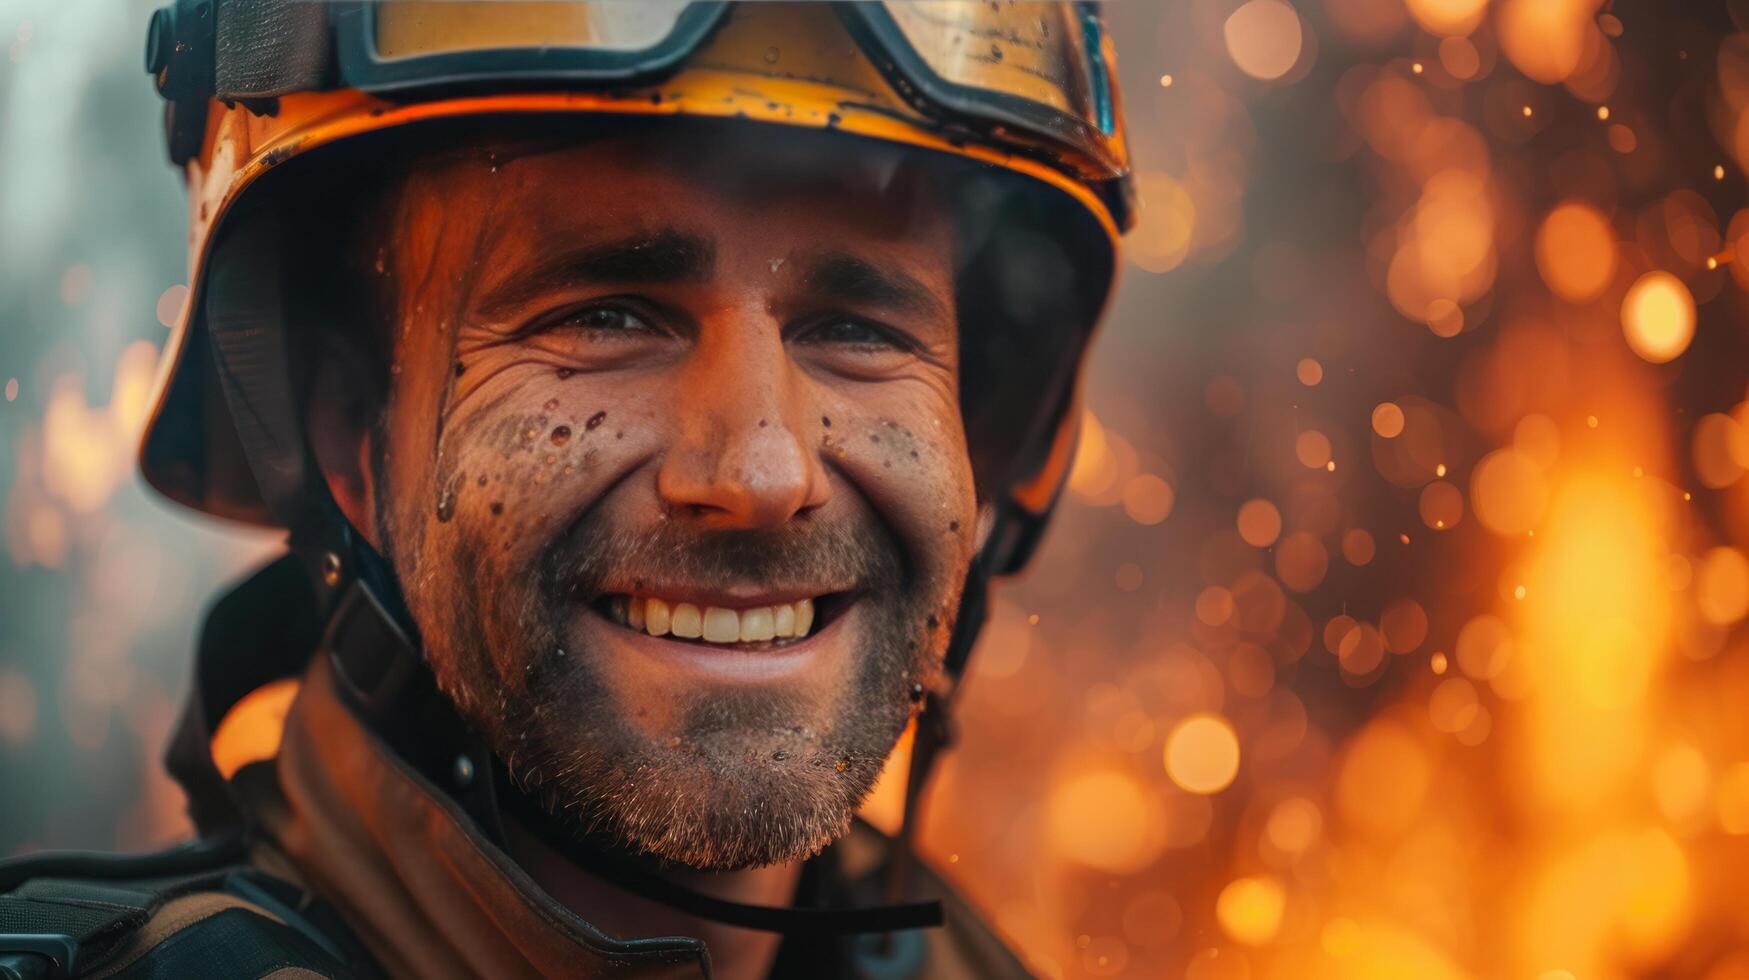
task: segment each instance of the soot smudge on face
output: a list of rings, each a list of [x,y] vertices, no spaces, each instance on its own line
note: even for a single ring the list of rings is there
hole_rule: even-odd
[[[458,469],[440,489],[436,505],[436,518],[441,523],[447,523],[453,519],[460,488],[465,478],[465,474]]]

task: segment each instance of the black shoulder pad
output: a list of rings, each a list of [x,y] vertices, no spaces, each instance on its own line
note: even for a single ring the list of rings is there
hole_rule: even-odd
[[[284,967],[299,967],[322,977],[352,978],[360,974],[347,963],[359,963],[368,977],[375,975],[370,959],[331,909],[294,886],[240,863],[245,850],[239,839],[216,839],[143,856],[61,851],[0,862],[0,979],[60,980],[121,966],[112,976],[127,978],[262,977]],[[256,907],[226,907],[168,935],[141,954],[136,948],[147,940],[136,939],[166,902],[203,892],[227,893]]]
[[[338,980],[352,980],[356,974],[297,930],[245,908],[231,908],[216,913],[178,931],[112,976],[113,980],[182,980],[193,977],[261,978],[285,968],[301,968],[322,977]]]

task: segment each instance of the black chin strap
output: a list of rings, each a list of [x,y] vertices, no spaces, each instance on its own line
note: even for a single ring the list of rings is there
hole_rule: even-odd
[[[504,807],[548,846],[578,866],[634,894],[707,920],[747,929],[784,934],[806,935],[884,933],[942,926],[944,921],[942,905],[937,901],[905,902],[869,907],[837,908],[755,906],[722,899],[681,886],[660,875],[649,861],[598,847],[558,826],[531,797],[505,784]]]
[[[586,870],[630,892],[709,921],[759,931],[801,935],[883,933],[940,926],[945,920],[940,902],[925,901],[852,908],[771,907],[737,903],[698,892],[661,877],[645,861],[593,845],[554,820],[536,800],[512,784],[501,765],[437,689],[412,640],[361,577],[347,585],[335,607],[318,654],[332,657],[343,695],[352,707],[402,758],[451,795],[495,843],[504,844],[502,816],[510,813],[548,846]],[[903,846],[894,860],[904,861]]]

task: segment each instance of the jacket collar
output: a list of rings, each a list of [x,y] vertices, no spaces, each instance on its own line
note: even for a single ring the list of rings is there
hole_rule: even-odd
[[[296,866],[307,883],[340,910],[390,974],[438,977],[595,975],[626,971],[649,976],[695,977],[708,975],[706,950],[699,940],[679,937],[627,940],[610,938],[553,900],[446,795],[398,757],[342,703],[331,658],[314,657],[287,717],[277,759],[277,781],[256,781],[248,807],[265,836]]]

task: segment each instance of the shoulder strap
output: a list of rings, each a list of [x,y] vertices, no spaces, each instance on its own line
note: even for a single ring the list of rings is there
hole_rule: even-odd
[[[73,976],[83,962],[101,958],[144,924],[158,903],[157,892],[92,882],[45,878],[31,880],[0,897],[0,975],[24,978],[56,978]]]
[[[73,975],[80,963],[102,958],[140,927],[162,901],[162,896],[180,887],[196,887],[217,869],[242,857],[242,840],[228,837],[196,842],[152,854],[119,855],[90,852],[49,852],[0,862],[0,977],[60,977]]]
[[[309,902],[301,890],[238,863],[244,854],[240,839],[202,841],[154,854],[53,853],[0,862],[0,980],[62,980],[91,973],[128,980],[212,975],[215,969],[228,976],[263,976],[283,967],[301,967],[323,977],[352,976],[345,964],[370,961],[324,904]]]

